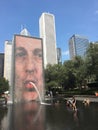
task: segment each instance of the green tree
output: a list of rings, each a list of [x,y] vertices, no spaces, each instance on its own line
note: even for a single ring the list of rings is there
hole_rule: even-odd
[[[7,80],[4,78],[0,77],[0,95],[6,91],[10,90],[9,89],[9,84],[8,80]]]
[[[86,67],[85,69],[84,58],[83,60],[81,56],[76,56],[73,62],[74,62],[74,71],[76,82],[76,87],[80,88],[80,90],[82,86],[86,86],[86,81],[85,83],[86,77],[86,69],[85,71]]]
[[[63,66],[61,64],[49,65],[51,64],[47,65],[47,67],[45,71],[45,79],[46,89],[47,89],[51,88],[49,89],[54,88],[61,88],[62,87],[64,83],[63,78],[64,80],[64,73]]]
[[[65,85],[64,83],[65,89],[74,88],[75,87],[75,83],[76,79],[75,81],[74,69],[74,65],[72,60],[71,60],[64,62],[63,67],[64,65],[65,73],[65,78],[66,76],[65,81]]]
[[[91,82],[98,81],[98,44],[96,44],[90,43],[90,45],[88,49],[87,50],[86,54],[86,58],[85,62],[87,71],[87,79]]]

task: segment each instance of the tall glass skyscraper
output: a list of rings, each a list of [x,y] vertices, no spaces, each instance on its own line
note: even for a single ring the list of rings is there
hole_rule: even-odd
[[[89,41],[86,37],[78,35],[73,35],[69,40],[69,47],[70,59],[72,59],[76,56],[79,56],[84,57],[87,49],[89,45]]]
[[[44,66],[46,69],[47,64],[57,64],[57,51],[56,42],[56,38],[55,23],[55,19],[53,14],[46,13],[42,13],[42,14],[39,20],[40,36],[43,40],[43,52]]]

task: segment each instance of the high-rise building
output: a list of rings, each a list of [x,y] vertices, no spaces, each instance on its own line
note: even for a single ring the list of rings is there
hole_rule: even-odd
[[[86,37],[78,35],[73,35],[69,40],[69,47],[70,59],[72,59],[76,56],[79,56],[84,57],[87,49],[89,45],[89,41]]]
[[[43,52],[44,66],[46,69],[47,64],[53,64],[51,65],[56,64],[57,64],[57,53],[56,40],[56,36],[55,23],[55,19],[53,14],[47,13],[42,13],[42,14],[39,20],[39,24],[40,36],[43,40]]]
[[[57,56],[58,64],[61,64],[62,62],[62,57],[61,52],[61,48],[57,48]]]
[[[3,72],[4,68],[4,53],[0,53],[0,77],[3,77],[4,70]]]
[[[11,65],[12,59],[11,61],[12,55],[12,41],[5,41],[5,49],[4,62],[4,77],[9,81],[9,85],[11,85],[11,72],[12,68]]]

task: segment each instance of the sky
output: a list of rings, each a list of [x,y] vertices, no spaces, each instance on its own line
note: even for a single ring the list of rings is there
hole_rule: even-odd
[[[87,37],[91,42],[96,41],[98,41],[98,0],[0,0],[0,53],[4,53],[4,42],[7,40],[12,40],[14,34],[18,34],[20,33],[22,28],[25,27],[29,31],[32,36],[36,37],[40,37],[39,34],[39,19],[42,13],[45,12],[52,14],[55,16],[56,39],[56,41],[57,47],[61,48],[62,54],[62,61],[68,60],[70,59],[69,54],[69,49],[68,42],[70,37],[74,34],[76,34]]]

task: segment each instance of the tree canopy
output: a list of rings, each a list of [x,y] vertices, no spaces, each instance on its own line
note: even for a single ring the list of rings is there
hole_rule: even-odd
[[[0,77],[0,95],[6,91],[10,90],[9,89],[9,84],[8,80],[7,80],[4,78]]]
[[[56,88],[68,89],[79,88],[81,89],[83,87],[87,87],[87,84],[89,81],[94,82],[98,82],[98,57],[97,59],[98,55],[98,44],[96,44],[90,43],[90,45],[87,50],[85,58],[79,57],[81,56],[77,56],[73,59],[75,60],[69,60],[64,62],[63,64],[47,65],[47,68],[45,70],[45,79],[46,87],[47,89]]]

